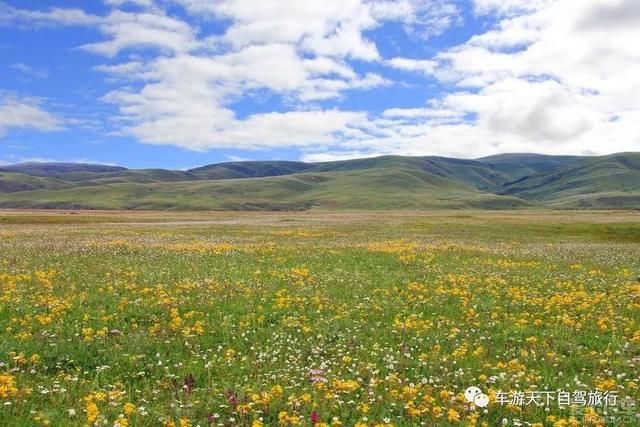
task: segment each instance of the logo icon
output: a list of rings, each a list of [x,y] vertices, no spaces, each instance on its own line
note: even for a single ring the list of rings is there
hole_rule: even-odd
[[[471,386],[466,389],[464,393],[465,398],[469,403],[473,403],[477,407],[484,408],[488,405],[489,401],[489,397],[485,394],[484,394],[480,388],[475,386]]]

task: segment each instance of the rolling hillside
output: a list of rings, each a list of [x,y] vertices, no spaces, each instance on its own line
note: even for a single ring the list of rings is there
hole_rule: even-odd
[[[0,171],[0,193],[9,193],[27,191],[42,189],[55,190],[69,187],[72,185],[60,179],[38,176],[34,176],[22,173],[12,172],[6,172]]]
[[[508,185],[499,190],[499,194],[510,195],[534,202],[556,207],[579,208],[640,208],[640,153],[622,153],[608,156],[592,158],[585,158],[545,173],[541,173]]]
[[[509,177],[513,180],[517,180],[535,175],[541,173],[548,172],[586,158],[582,156],[557,156],[536,154],[524,153],[513,153],[511,154],[502,154],[478,159],[477,161]]]
[[[546,206],[557,208],[640,208],[640,153],[624,153],[604,157],[548,156],[529,154],[508,154],[472,160],[437,157],[412,157],[392,156],[320,163],[277,161],[228,162],[182,171],[155,169],[135,170],[112,166],[63,164],[28,164],[0,167],[0,207],[11,208],[236,210],[381,209],[501,209]]]
[[[296,210],[315,208],[346,209],[425,209],[448,208],[501,208],[526,206],[525,202],[510,196],[501,196],[483,192],[471,186],[417,170],[374,168],[357,171],[294,174],[285,176],[226,180],[207,180],[188,182],[179,182],[110,184],[95,186],[76,186],[56,191],[44,190],[11,193],[0,196],[0,207],[129,209]]]
[[[300,162],[280,161],[247,161],[245,162],[228,162],[206,166],[189,170],[188,172],[202,179],[214,180],[225,179],[254,178],[259,177],[280,176],[293,174],[305,171],[313,168],[314,165]]]

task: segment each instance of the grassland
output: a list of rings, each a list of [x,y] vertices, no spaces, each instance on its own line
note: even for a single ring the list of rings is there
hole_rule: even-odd
[[[572,209],[640,209],[640,153],[622,153],[597,157],[553,156],[530,154],[508,154],[473,160],[438,157],[416,157],[388,156],[332,162],[310,163],[283,161],[254,161],[221,163],[183,171],[152,169],[137,170],[101,165],[31,163],[0,167],[0,208],[60,209],[195,210],[259,211],[354,210],[511,209],[537,207]]]
[[[0,211],[0,425],[21,426],[197,426],[218,425],[445,426],[519,426],[638,425],[637,410],[623,412],[622,402],[640,402],[640,216],[632,212],[475,211],[346,213],[333,212],[251,213]],[[498,391],[616,391],[620,401],[604,415],[602,406],[504,405],[497,402]],[[471,385],[480,387],[492,400],[486,410],[470,405],[462,394]]]

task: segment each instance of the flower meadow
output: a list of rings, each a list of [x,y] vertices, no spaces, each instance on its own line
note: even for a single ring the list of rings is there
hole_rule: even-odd
[[[0,212],[0,425],[17,426],[384,426],[592,426],[640,424],[640,263],[640,214],[629,212],[457,212],[425,213],[130,213]],[[555,394],[615,396],[605,407],[600,399],[571,402],[512,400],[504,395],[523,393]],[[489,405],[480,408],[465,398],[465,389],[474,385],[489,397]]]

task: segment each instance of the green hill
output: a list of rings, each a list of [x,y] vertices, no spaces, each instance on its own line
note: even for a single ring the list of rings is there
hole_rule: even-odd
[[[21,173],[34,176],[51,177],[61,177],[68,176],[75,173],[107,173],[109,172],[124,171],[128,169],[118,166],[100,165],[77,163],[51,163],[29,162],[12,165],[9,165],[0,167],[0,171]]]
[[[640,153],[623,153],[603,157],[549,156],[530,154],[508,154],[472,160],[437,157],[413,157],[391,156],[319,163],[276,161],[226,162],[183,171],[156,169],[137,170],[111,166],[63,164],[27,164],[7,166],[0,169],[0,207],[22,208],[236,210],[370,209],[498,209],[543,206],[562,208],[640,208]]]
[[[474,187],[420,171],[389,168],[374,168],[358,171],[292,174],[287,176],[224,180],[214,180],[183,182],[108,184],[96,186],[79,186],[55,191],[43,190],[22,192],[0,195],[0,207],[121,209],[270,210],[300,210],[312,208],[346,209],[417,209],[456,208],[501,208],[526,206],[525,202],[510,196],[501,196],[482,192]]]
[[[280,176],[293,174],[305,171],[313,168],[313,165],[301,162],[281,161],[247,161],[243,162],[229,162],[205,166],[187,171],[201,179],[215,180],[226,179],[252,178],[259,177]]]
[[[345,171],[352,171],[379,168],[399,168],[409,170],[420,171],[470,185],[479,189],[490,189],[509,181],[511,177],[496,171],[479,162],[472,160],[456,159],[440,157],[418,157],[384,156],[375,158],[319,163],[310,170],[316,172]]]
[[[6,172],[0,171],[0,193],[9,193],[27,191],[42,189],[55,190],[65,188],[70,186],[70,184],[64,181],[54,178],[35,176],[22,173]]]
[[[541,173],[548,172],[575,162],[585,158],[584,156],[559,156],[524,153],[509,153],[485,157],[477,160],[477,161],[506,176],[510,177],[510,181],[515,181]]]
[[[551,171],[535,175],[529,178],[512,183],[499,190],[498,194],[511,195],[534,202],[556,207],[585,207],[593,208],[620,207],[636,208],[640,206],[640,153],[623,153],[606,156],[582,159]]]

